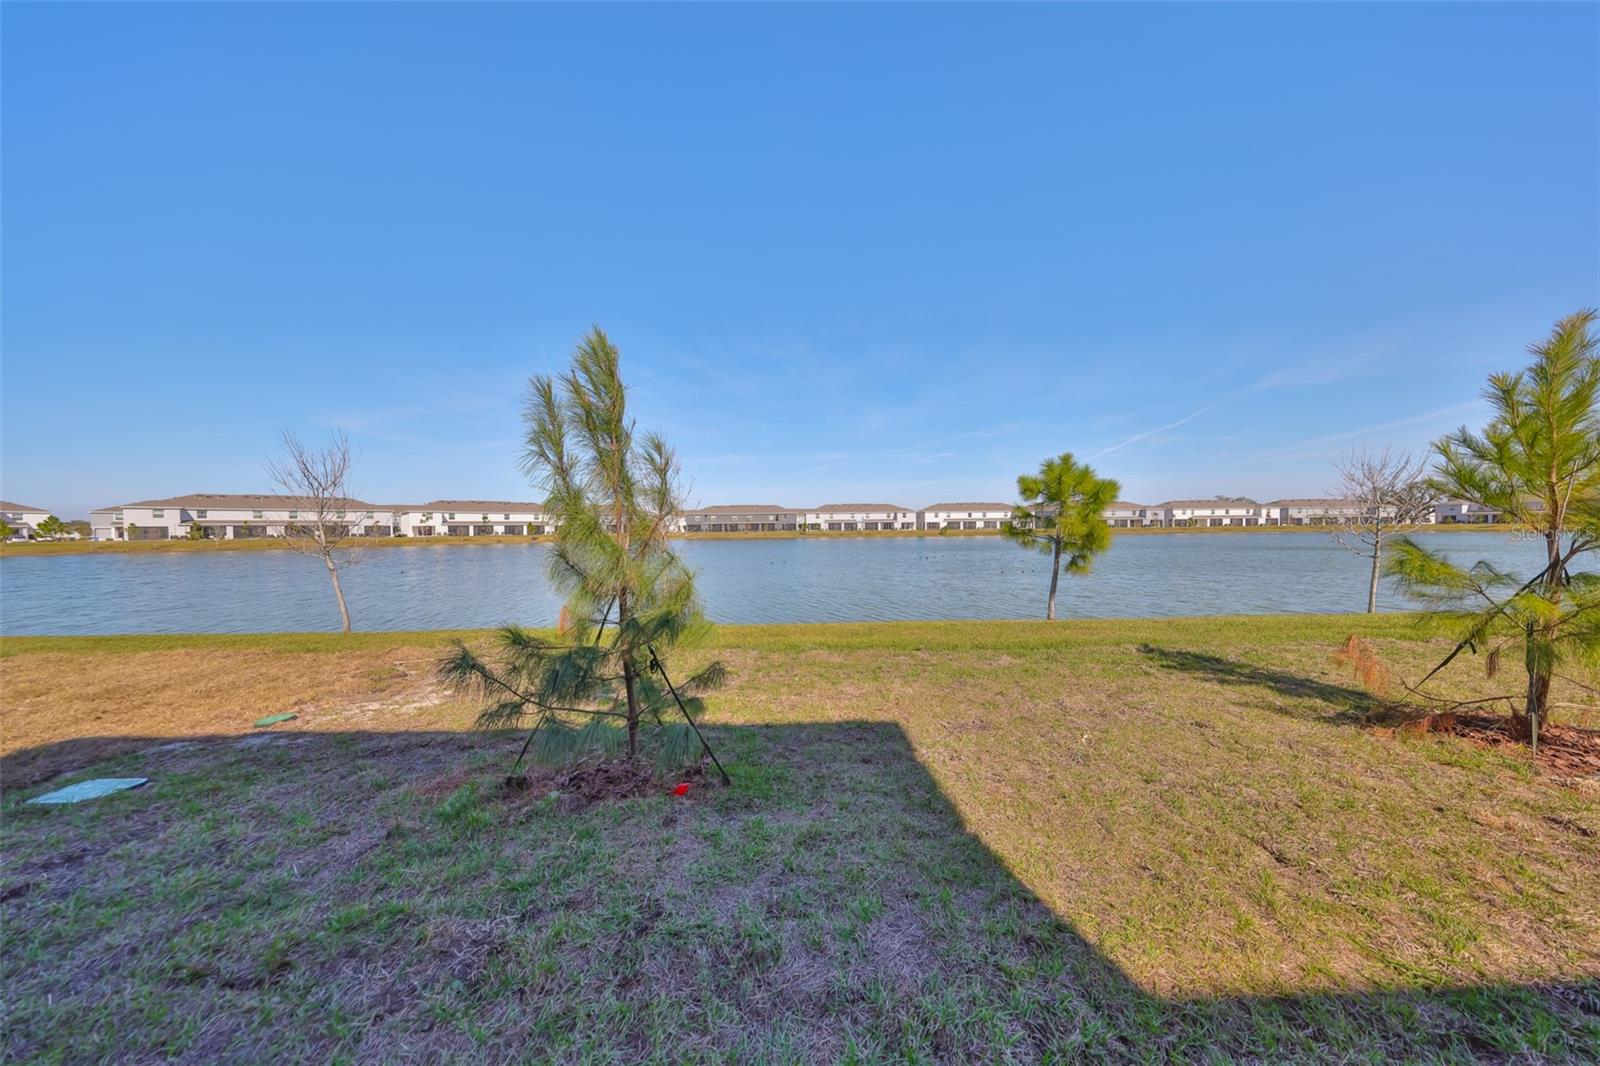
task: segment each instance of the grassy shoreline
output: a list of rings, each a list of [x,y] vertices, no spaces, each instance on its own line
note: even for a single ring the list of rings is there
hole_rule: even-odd
[[[715,625],[708,649],[803,650],[860,649],[931,650],[1069,647],[1121,638],[1131,640],[1162,633],[1197,638],[1220,630],[1248,636],[1269,635],[1276,641],[1323,637],[1334,630],[1399,640],[1432,640],[1423,615],[1401,612],[1371,614],[1214,615],[1135,618],[1072,619],[1052,624],[1031,620],[934,620],[875,622],[819,622]],[[348,635],[333,631],[300,631],[220,634],[210,633],[0,636],[0,658],[44,654],[130,654],[191,649],[253,651],[293,654],[334,654],[442,644],[451,639],[478,640],[494,634],[492,627],[462,629],[357,631]]]
[[[50,555],[113,554],[160,552],[264,551],[289,550],[280,537],[231,540],[99,541],[88,540],[14,543],[0,541],[0,558]],[[740,532],[675,534],[674,540],[771,540],[861,538],[948,537],[998,537],[999,530],[957,530],[947,531],[908,530],[904,531],[815,532]],[[419,547],[486,547],[526,545],[552,541],[552,536],[499,535],[495,536],[362,538],[354,543],[361,548]],[[1257,533],[1326,534],[1325,528],[1312,526],[1272,526],[1264,527],[1164,527],[1113,529],[1113,536],[1236,535]],[[1502,524],[1449,524],[1426,527],[1425,532],[1514,532],[1517,526]]]
[[[1024,622],[875,623],[720,627],[709,649],[734,669],[706,724],[736,783],[589,807],[540,783],[513,795],[498,785],[521,738],[469,731],[473,708],[438,687],[430,672],[448,633],[133,636],[0,639],[0,915],[12,964],[0,976],[0,1057],[267,1061],[412,1058],[655,1059],[678,1061],[1282,1060],[1588,1061],[1600,1043],[1600,789],[1535,770],[1523,752],[1437,736],[1391,736],[1362,724],[1363,695],[1328,653],[1355,632],[1409,673],[1438,659],[1442,644],[1403,614]],[[91,775],[151,777],[146,787],[77,808],[23,807],[42,788]],[[1442,682],[1465,695],[1489,685],[1478,661],[1452,663]],[[250,723],[284,709],[300,717],[267,731]]]

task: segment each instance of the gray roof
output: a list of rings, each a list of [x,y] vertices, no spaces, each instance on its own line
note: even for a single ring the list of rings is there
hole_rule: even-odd
[[[1356,500],[1331,498],[1296,498],[1269,501],[1268,506],[1319,507],[1341,507],[1362,506],[1361,502]]]
[[[13,502],[0,500],[0,510],[11,512],[29,512],[50,514],[47,508],[36,507]]]
[[[545,513],[546,509],[544,503],[527,501],[483,500],[435,500],[428,503],[406,508],[406,510],[433,511],[444,511],[519,512]]]
[[[913,510],[899,505],[884,503],[839,503],[819,505],[811,510],[818,513],[848,513],[868,511],[902,511],[909,512]]]
[[[798,513],[798,509],[769,503],[759,503],[755,504],[742,504],[710,505],[683,509],[683,514],[737,514],[776,513]]]
[[[1009,512],[1014,508],[1016,504],[990,501],[992,502],[952,502],[930,503],[922,510],[1003,510]]]
[[[102,510],[113,510],[125,507],[224,508],[257,509],[294,507],[305,498],[279,494],[243,494],[197,493],[165,498],[135,501]],[[371,509],[373,505],[357,499],[346,499],[335,502],[344,504],[349,509]]]

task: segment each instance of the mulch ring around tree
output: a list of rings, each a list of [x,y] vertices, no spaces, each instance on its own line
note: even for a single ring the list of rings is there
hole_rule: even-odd
[[[1559,777],[1600,780],[1600,731],[1566,724],[1548,723],[1540,727],[1537,757],[1538,769]],[[1509,716],[1477,713],[1445,712],[1420,717],[1395,728],[1396,734],[1413,736],[1438,732],[1461,737],[1487,747],[1529,749],[1527,738],[1520,734],[1518,724]]]
[[[681,785],[689,785],[686,799],[705,785],[704,764],[663,774],[653,763],[637,760],[609,759],[596,763],[586,763],[550,773],[508,778],[504,786],[508,795],[537,800],[554,794],[563,810],[582,810],[596,804],[642,796],[671,794]]]

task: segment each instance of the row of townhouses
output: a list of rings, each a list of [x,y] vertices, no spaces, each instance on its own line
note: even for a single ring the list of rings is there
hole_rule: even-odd
[[[89,519],[95,540],[158,540],[199,536],[218,539],[237,539],[282,536],[286,528],[310,519],[280,495],[202,494],[147,500],[92,511]],[[344,533],[351,536],[473,536],[541,534],[549,531],[550,522],[542,504],[524,501],[440,500],[414,505],[377,504],[349,499],[333,517]]]
[[[997,530],[1012,513],[1013,504],[994,501],[934,503],[918,510],[886,503],[841,503],[794,509],[774,504],[717,505],[686,510],[674,521],[674,531],[691,533],[774,531],[855,532],[931,530]],[[282,536],[286,528],[311,517],[291,507],[284,497],[267,495],[196,494],[138,502],[91,511],[92,536],[98,540],[158,540],[195,537],[226,539]],[[439,500],[421,504],[378,504],[349,499],[334,517],[347,535],[412,537],[534,535],[548,533],[554,523],[541,504],[527,501]],[[1105,510],[1113,527],[1184,527],[1273,526],[1327,524],[1362,515],[1362,506],[1335,499],[1289,499],[1259,503],[1246,499],[1176,500],[1150,505],[1119,501]],[[1429,520],[1445,523],[1488,523],[1500,516],[1476,505],[1452,502],[1439,505]],[[28,536],[47,512],[7,503],[1,505],[8,523]]]
[[[1106,509],[1105,514],[1110,524],[1117,528],[1146,527],[1223,527],[1327,525],[1357,519],[1371,512],[1368,506],[1357,501],[1325,498],[1283,499],[1262,503],[1246,498],[1213,498],[1208,499],[1174,500],[1152,505],[1118,501]],[[1500,512],[1463,501],[1445,501],[1436,505],[1422,521],[1431,524],[1493,523],[1501,520]]]
[[[36,535],[38,526],[50,516],[50,512],[45,509],[7,501],[0,501],[0,520],[13,531],[13,535],[31,539]]]
[[[886,503],[852,503],[826,504],[813,508],[788,508],[772,504],[750,505],[720,505],[687,510],[680,516],[679,529],[684,532],[792,531],[801,530],[823,532],[960,529],[996,529],[1013,514],[1013,504],[1001,502],[950,502],[931,504],[919,510]]]

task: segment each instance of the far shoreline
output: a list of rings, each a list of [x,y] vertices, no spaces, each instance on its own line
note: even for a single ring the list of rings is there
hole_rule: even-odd
[[[0,542],[0,557],[99,554],[179,553],[231,551],[293,551],[282,538],[120,541],[39,541],[22,543]],[[977,530],[913,530],[800,532],[792,531],[705,532],[673,534],[674,540],[767,540],[924,537],[929,538],[999,537],[999,529]],[[350,542],[356,548],[444,547],[488,547],[522,545],[553,542],[553,534],[535,536],[505,535],[361,538]],[[1303,525],[1217,527],[1148,527],[1112,528],[1112,536],[1235,535],[1258,533],[1329,534],[1329,526]],[[1451,523],[1420,527],[1417,532],[1467,532],[1514,533],[1519,527],[1511,524]]]

